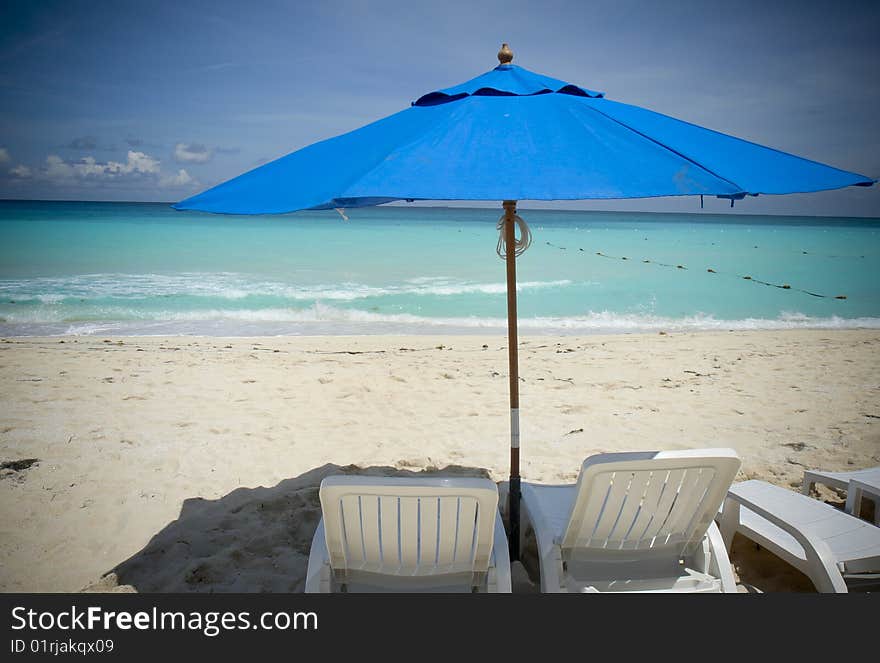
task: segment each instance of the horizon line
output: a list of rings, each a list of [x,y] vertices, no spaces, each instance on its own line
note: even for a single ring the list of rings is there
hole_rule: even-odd
[[[751,212],[698,210],[693,212],[649,211],[643,210],[607,210],[585,209],[557,209],[545,207],[522,207],[526,210],[548,212],[603,214],[628,213],[656,215],[688,215],[699,216],[704,215],[727,216],[751,216],[828,219],[857,219],[880,220],[880,216],[856,215],[822,215],[779,213],[761,213]],[[165,205],[172,207],[177,201],[108,200],[81,199],[0,198],[0,203],[87,203],[110,204]],[[402,204],[398,201],[378,205],[344,208],[350,210],[359,209],[382,208],[387,209],[394,208],[405,209],[409,207],[421,209],[462,209],[471,210],[496,209],[490,206],[444,205],[422,204],[431,201],[419,201],[419,205]],[[334,211],[332,210],[305,210],[268,214],[245,214],[233,216],[278,216],[303,212]],[[210,214],[212,212],[201,212],[197,210],[175,210],[184,213],[192,212]]]

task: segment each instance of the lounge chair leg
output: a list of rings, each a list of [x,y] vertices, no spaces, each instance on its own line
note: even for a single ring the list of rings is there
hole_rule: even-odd
[[[737,501],[727,498],[724,503],[719,529],[720,529],[724,546],[727,552],[730,553],[732,542],[740,521],[740,505]]]
[[[856,517],[860,517],[862,496],[862,491],[860,488],[850,485],[847,491],[847,498],[845,506],[845,512],[850,514]]]

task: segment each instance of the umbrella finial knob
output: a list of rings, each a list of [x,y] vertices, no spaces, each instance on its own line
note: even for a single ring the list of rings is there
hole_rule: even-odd
[[[512,63],[513,58],[513,53],[510,49],[507,43],[503,43],[497,55],[499,62],[503,65]]]

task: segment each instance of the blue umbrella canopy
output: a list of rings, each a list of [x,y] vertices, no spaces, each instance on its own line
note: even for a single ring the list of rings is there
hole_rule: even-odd
[[[798,193],[874,184],[869,177],[828,166],[701,127],[639,107],[609,100],[600,92],[543,76],[508,63],[455,87],[427,93],[414,102],[411,107],[346,134],[310,145],[176,204],[175,209],[240,214],[284,213],[298,210],[375,205],[396,200],[558,200],[634,198],[687,195],[711,195],[739,199],[746,195]]]

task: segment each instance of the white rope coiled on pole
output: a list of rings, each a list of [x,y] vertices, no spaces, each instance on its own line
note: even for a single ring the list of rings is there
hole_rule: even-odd
[[[517,258],[528,249],[532,240],[531,232],[526,222],[518,214],[514,214],[513,219],[517,224],[519,228],[519,238],[515,240],[514,247],[514,254]],[[506,259],[507,255],[507,250],[504,232],[506,215],[502,215],[496,227],[499,232],[499,237],[496,250],[498,255],[501,259]]]

